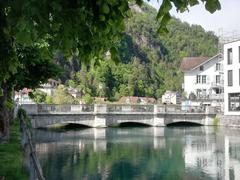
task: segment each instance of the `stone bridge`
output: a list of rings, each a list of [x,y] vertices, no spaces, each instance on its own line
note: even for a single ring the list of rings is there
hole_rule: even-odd
[[[41,128],[50,126],[56,124],[78,124],[91,127],[102,127],[117,126],[121,124],[128,123],[136,123],[143,124],[151,126],[166,126],[175,123],[179,123],[183,122],[188,123],[192,123],[202,125],[214,125],[214,119],[217,113],[216,109],[212,107],[207,107],[205,110],[199,107],[185,106],[174,106],[152,105],[119,105],[113,104],[77,105],[46,105],[44,104],[34,105],[21,105],[27,112],[30,117],[34,128]]]

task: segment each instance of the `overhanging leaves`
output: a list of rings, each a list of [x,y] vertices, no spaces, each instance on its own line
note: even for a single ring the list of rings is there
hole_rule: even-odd
[[[216,11],[221,9],[221,5],[219,1],[220,0],[163,0],[157,15],[157,18],[160,23],[158,31],[160,33],[166,33],[167,31],[167,24],[170,18],[171,17],[169,13],[172,8],[172,5],[173,3],[176,8],[177,12],[184,12],[189,9],[187,8],[189,7],[197,5],[201,2],[205,4],[205,9],[211,13],[213,13]]]

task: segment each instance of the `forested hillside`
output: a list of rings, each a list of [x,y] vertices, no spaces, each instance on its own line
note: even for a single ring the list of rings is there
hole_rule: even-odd
[[[132,6],[132,16],[126,22],[126,30],[120,43],[118,52],[121,61],[117,64],[108,58],[98,61],[92,61],[92,64],[86,65],[79,63],[74,57],[66,62],[63,57],[57,58],[57,62],[64,67],[65,73],[61,78],[65,84],[78,89],[87,96],[96,96],[107,97],[111,100],[116,100],[122,96],[145,96],[159,98],[167,90],[181,90],[181,85],[183,76],[179,68],[181,59],[186,56],[212,56],[217,53],[217,46],[218,38],[211,32],[206,32],[201,26],[195,25],[190,25],[177,19],[172,19],[168,26],[169,33],[161,36],[157,33],[156,10],[145,3],[141,9],[135,5]]]

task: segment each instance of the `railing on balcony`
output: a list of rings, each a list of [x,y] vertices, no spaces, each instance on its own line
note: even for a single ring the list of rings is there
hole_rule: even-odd
[[[211,86],[214,87],[223,87],[224,85],[224,81],[222,80],[223,81],[216,82],[216,81],[211,83]]]
[[[221,94],[217,94],[205,95],[199,95],[195,98],[198,100],[208,100],[206,101],[211,100],[209,101],[216,100],[223,100],[224,99],[224,95],[222,92]]]

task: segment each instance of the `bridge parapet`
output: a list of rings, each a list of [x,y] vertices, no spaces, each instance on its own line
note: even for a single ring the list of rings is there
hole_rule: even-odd
[[[71,123],[80,124],[92,127],[99,127],[114,126],[122,123],[126,123],[130,122],[146,124],[152,126],[164,126],[172,123],[181,122],[192,122],[204,125],[213,125],[214,118],[218,112],[217,108],[211,107],[207,107],[203,108],[198,106],[177,106],[155,105],[131,105],[109,104],[81,105],[50,105],[40,104],[38,105],[24,105],[22,106],[27,112],[30,116],[32,120],[32,123],[35,128],[42,127],[58,123]]]
[[[141,105],[119,104],[105,104],[83,105],[84,104],[76,105],[63,105],[41,104],[25,104],[21,106],[26,110],[28,114],[62,114],[60,113],[69,114],[80,114],[85,113],[104,114],[109,113],[107,114],[118,113],[116,114],[123,113],[123,114],[130,113],[128,114],[134,113],[139,114],[143,113],[150,114],[170,114],[174,113],[178,114],[187,113],[191,114],[198,113],[211,114],[215,114],[220,112],[220,109],[217,107],[213,107],[189,106],[167,105]]]
[[[134,113],[139,112],[139,113],[143,112],[141,113],[148,112],[154,112],[154,105],[138,105],[122,104],[110,104],[112,105],[107,105],[107,112],[114,112],[112,113],[117,112],[125,112]]]

